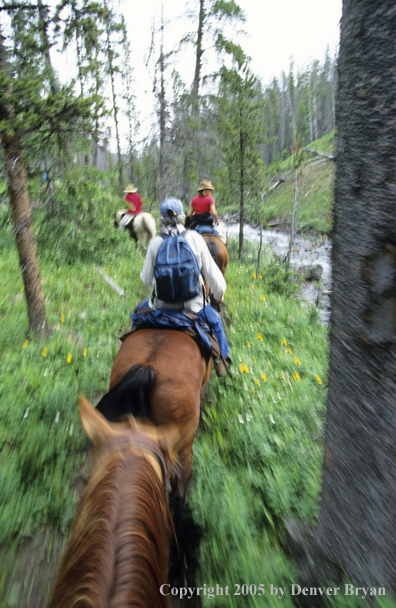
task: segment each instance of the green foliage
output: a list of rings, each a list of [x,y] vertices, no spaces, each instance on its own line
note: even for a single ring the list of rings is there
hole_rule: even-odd
[[[227,332],[232,352],[234,380],[212,380],[211,396],[204,413],[205,428],[196,439],[193,450],[193,481],[190,501],[195,520],[204,533],[199,558],[201,582],[212,586],[217,583],[264,584],[267,591],[264,598],[250,595],[244,598],[244,604],[250,606],[278,604],[279,598],[269,596],[269,584],[290,588],[290,584],[296,581],[296,573],[281,550],[287,516],[311,520],[315,518],[320,487],[326,371],[326,329],[318,323],[312,323],[301,303],[286,295],[288,279],[283,269],[271,286],[275,265],[265,262],[257,278],[254,266],[231,262],[227,272],[227,315],[233,320]],[[239,597],[216,597],[216,606],[240,606]],[[291,598],[288,594],[282,601],[291,607]]]
[[[79,260],[105,262],[107,252],[118,242],[125,240],[125,234],[119,234],[114,227],[114,213],[124,206],[124,202],[113,195],[114,190],[111,184],[105,182],[103,174],[92,167],[76,165],[64,173],[63,179],[56,179],[50,192],[46,187],[46,182],[42,183],[41,188],[35,201],[34,223],[37,229],[37,242],[39,250],[46,259],[56,262],[64,261],[70,264]]]

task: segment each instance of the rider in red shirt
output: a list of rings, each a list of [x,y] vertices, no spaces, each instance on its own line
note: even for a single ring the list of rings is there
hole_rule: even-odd
[[[211,213],[214,217],[217,225],[219,225],[219,221],[217,213],[215,206],[215,199],[212,194],[212,192],[214,189],[210,181],[206,180],[201,182],[198,189],[198,195],[194,197],[191,203],[191,210],[189,215],[192,216],[196,214]]]
[[[142,212],[142,208],[143,202],[137,190],[131,182],[123,193],[127,193],[124,200],[127,202],[130,208],[127,212],[128,216],[133,214],[136,215]]]

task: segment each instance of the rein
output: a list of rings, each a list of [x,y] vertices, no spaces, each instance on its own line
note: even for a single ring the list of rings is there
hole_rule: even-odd
[[[131,437],[120,436],[114,438],[104,446],[103,446],[99,452],[98,458],[103,457],[110,452],[123,451],[132,448],[140,449],[153,455],[157,460],[161,469],[163,480],[163,487],[168,502],[171,489],[170,478],[170,473],[164,457],[163,452],[155,440],[149,438],[143,434],[135,431]]]

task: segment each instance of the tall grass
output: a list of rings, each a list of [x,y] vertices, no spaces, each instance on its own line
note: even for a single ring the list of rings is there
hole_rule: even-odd
[[[287,516],[314,521],[318,507],[327,367],[326,328],[319,324],[315,312],[301,306],[293,295],[297,287],[286,270],[265,253],[259,275],[255,275],[255,250],[248,247],[246,264],[231,261],[227,274],[226,312],[232,323],[227,331],[233,358],[233,379],[218,379],[212,374],[209,399],[203,414],[204,428],[198,433],[193,449],[192,483],[189,499],[195,523],[202,530],[198,576],[202,587],[229,586],[229,595],[216,596],[214,606],[278,606],[279,598],[270,593],[271,586],[286,588],[297,579],[295,570],[282,551]],[[81,430],[77,410],[78,390],[82,390],[94,404],[108,387],[110,369],[119,345],[119,336],[129,328],[129,314],[147,294],[139,278],[144,259],[125,234],[113,229],[110,219],[102,230],[98,255],[103,270],[128,293],[122,298],[103,279],[90,255],[85,260],[80,247],[73,263],[69,262],[72,249],[69,245],[65,259],[60,246],[55,257],[51,250],[40,249],[40,263],[50,334],[42,339],[27,339],[27,319],[22,282],[10,224],[5,222],[1,231],[4,245],[0,266],[4,287],[0,296],[0,338],[2,343],[0,379],[0,595],[0,608],[25,605],[35,578],[43,574],[32,564],[33,574],[21,581],[19,548],[29,539],[34,542],[46,533],[44,554],[53,560],[51,549],[69,528],[78,501],[76,482],[87,459],[87,442]],[[265,594],[233,595],[235,585],[264,585]],[[290,593],[282,599],[283,605],[291,606]],[[48,594],[49,580],[38,581]],[[214,601],[204,595],[204,606]]]

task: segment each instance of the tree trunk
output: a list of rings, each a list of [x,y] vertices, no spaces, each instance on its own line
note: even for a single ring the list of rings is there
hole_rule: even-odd
[[[385,587],[387,595],[396,595],[396,483],[396,231],[395,176],[396,141],[395,135],[396,113],[394,78],[396,51],[394,42],[395,12],[388,0],[344,0],[341,30],[337,116],[338,141],[335,192],[335,225],[333,241],[333,282],[330,363],[321,508],[314,544],[323,558],[337,564],[357,586]]]
[[[29,322],[29,330],[38,334],[43,333],[46,327],[46,318],[44,301],[33,229],[31,219],[29,197],[27,185],[27,178],[22,155],[22,148],[19,134],[15,132],[10,133],[9,128],[4,128],[1,133],[1,138],[4,151],[4,158],[8,184],[8,191],[17,246],[25,291]],[[0,119],[10,122],[14,119],[14,109],[9,103],[0,104]],[[0,33],[0,69],[8,73],[8,69],[4,44],[4,39]]]
[[[239,121],[240,143],[240,215],[239,219],[240,223],[239,238],[239,244],[238,259],[242,262],[243,250],[243,241],[244,219],[244,181],[245,177],[244,172],[244,141],[243,132],[242,115],[242,111],[240,108],[239,115]]]
[[[200,2],[199,18],[197,35],[196,50],[196,62],[194,78],[193,85],[192,89],[193,97],[197,100],[199,92],[200,79],[200,75],[202,66],[202,60],[203,50],[202,45],[203,33],[203,29],[205,17],[205,0],[199,0]]]
[[[166,147],[166,106],[165,85],[165,81],[164,77],[165,67],[163,47],[163,41],[164,27],[163,14],[162,16],[161,32],[162,34],[160,60],[160,67],[161,79],[160,77],[161,86],[159,99],[160,103],[160,148],[159,152],[160,158],[160,200],[162,201],[166,198],[167,190],[167,186],[166,181],[167,177],[166,156],[165,145]]]
[[[290,264],[291,257],[293,245],[295,237],[296,227],[296,215],[298,200],[298,169],[299,168],[295,167],[294,186],[294,194],[292,215],[291,224],[291,229],[289,243],[288,252],[286,257],[286,261]]]
[[[118,119],[118,110],[116,93],[115,88],[114,74],[115,72],[113,64],[113,52],[111,46],[110,33],[110,24],[108,16],[106,22],[107,48],[109,72],[111,84],[113,108],[113,116],[115,125],[117,149],[118,168],[120,193],[123,198],[124,191],[123,170],[120,142]]]

